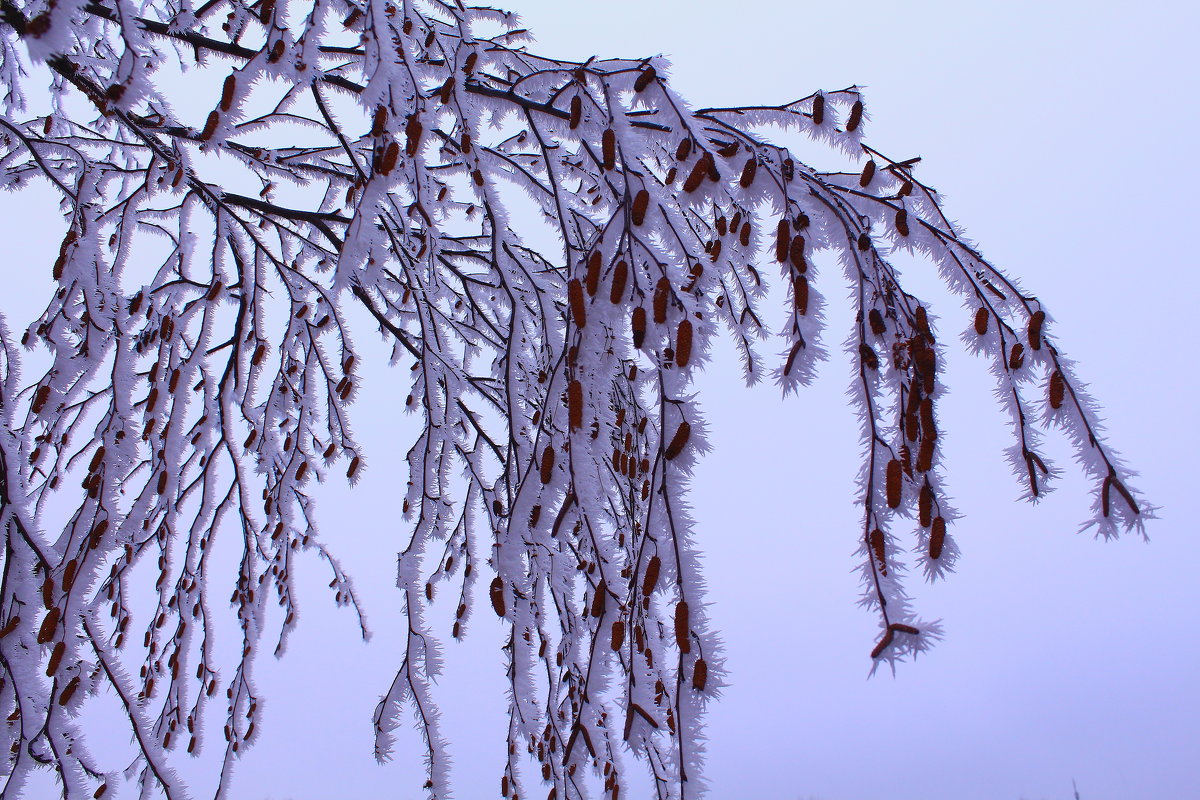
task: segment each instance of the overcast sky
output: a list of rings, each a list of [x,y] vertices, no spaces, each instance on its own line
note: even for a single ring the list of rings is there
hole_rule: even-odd
[[[1200,785],[1195,600],[1200,549],[1192,500],[1197,491],[1196,373],[1192,361],[1200,265],[1193,247],[1197,174],[1190,149],[1197,119],[1196,12],[1191,4],[1078,2],[755,3],[511,0],[547,56],[668,56],[673,84],[694,106],[775,103],[859,83],[867,95],[869,143],[896,159],[922,156],[918,175],[944,193],[947,208],[992,259],[1040,297],[1058,323],[1051,330],[1105,409],[1112,442],[1142,474],[1137,486],[1162,509],[1145,542],[1102,543],[1075,533],[1091,502],[1085,486],[1071,475],[1036,509],[1015,501],[1020,489],[1000,456],[1008,434],[983,363],[951,348],[947,399],[940,405],[948,452],[947,484],[965,518],[957,525],[962,566],[946,583],[918,589],[919,613],[943,620],[947,638],[919,662],[867,679],[877,623],[856,604],[859,588],[852,570],[859,510],[851,504],[860,453],[857,423],[844,398],[850,367],[839,354],[824,365],[817,385],[785,402],[770,385],[744,390],[732,359],[719,359],[697,385],[708,413],[714,451],[697,470],[692,497],[710,582],[711,617],[727,643],[730,687],[709,717],[712,798],[853,800],[1070,798],[1073,778],[1083,800],[1190,797]],[[407,437],[391,408],[402,375],[371,377],[355,410],[359,437],[375,445],[365,480],[352,494],[334,489],[323,505],[326,535],[362,588],[376,639],[369,647],[356,641],[352,617],[317,590],[327,578],[311,565],[303,621],[283,662],[264,659],[257,676],[267,694],[262,739],[237,766],[235,797],[419,796],[421,743],[412,732],[386,768],[372,761],[370,715],[397,662],[399,599],[392,587],[394,556],[403,541],[391,503],[402,481]],[[470,642],[447,646],[447,722],[460,798],[496,797],[503,756],[500,626],[480,616]],[[850,328],[841,273],[826,268],[818,286],[831,302],[828,343],[836,353]],[[935,289],[928,293],[943,342],[953,343],[971,320],[957,302]],[[908,270],[916,286],[935,285],[916,265]],[[1060,461],[1070,470],[1070,453],[1056,441]]]

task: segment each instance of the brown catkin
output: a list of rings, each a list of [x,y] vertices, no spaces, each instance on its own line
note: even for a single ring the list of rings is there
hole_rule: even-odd
[[[398,161],[399,155],[399,144],[393,141],[389,143],[386,149],[380,165],[379,172],[387,176],[395,167]]]
[[[236,84],[236,78],[232,73],[225,78],[223,86],[220,104],[220,110],[224,112],[228,112],[232,106]]]
[[[590,612],[592,616],[598,618],[603,616],[606,608],[607,588],[605,580],[601,578],[598,583],[592,601]]]
[[[632,331],[632,339],[635,349],[641,349],[645,337],[647,321],[645,307],[638,306],[633,310],[631,323]]]
[[[347,472],[347,477],[352,480],[355,478],[360,466],[360,459],[358,456],[354,456],[351,460]]]
[[[700,658],[695,661],[692,678],[692,686],[694,690],[701,692],[705,691],[708,674],[708,668],[705,659]]]
[[[675,360],[678,366],[682,368],[687,366],[689,362],[692,349],[693,333],[693,327],[691,322],[686,317],[679,322],[676,340],[675,353]]]
[[[70,701],[76,692],[80,684],[80,677],[74,677],[60,693],[58,701],[61,706],[66,706]]]
[[[611,639],[610,643],[611,649],[615,651],[620,650],[624,642],[625,636],[625,625],[622,620],[618,620],[613,623],[611,630]]]
[[[648,65],[639,75],[634,84],[634,90],[639,93],[644,91],[657,77],[654,67]]]
[[[580,125],[582,114],[582,101],[580,95],[574,95],[571,99],[570,104],[569,129],[574,130]]]
[[[628,264],[625,260],[620,260],[614,267],[612,281],[610,289],[610,302],[615,305],[620,303],[624,298],[629,269]]]
[[[825,104],[825,97],[821,94],[817,94],[814,98],[812,108],[812,114],[813,124],[820,125],[824,122]]]
[[[39,413],[45,405],[50,395],[50,386],[41,384],[35,392],[31,407],[33,413]]]
[[[605,170],[614,170],[616,161],[616,136],[614,131],[610,128],[604,130],[602,137],[602,168]]]
[[[751,224],[748,220],[743,223],[739,232],[739,242],[744,247],[748,247],[750,243],[750,239],[752,230]]]
[[[880,337],[886,333],[886,325],[882,314],[878,309],[872,308],[868,315],[868,320],[873,334]]]
[[[1046,315],[1044,311],[1038,310],[1031,316],[1028,329],[1028,340],[1030,345],[1033,350],[1040,350],[1042,342],[1042,330],[1045,320]]]
[[[681,140],[677,148],[675,156],[678,161],[686,160],[690,155],[692,147],[692,142],[690,138],[686,138]]]
[[[572,380],[568,387],[568,416],[570,429],[576,430],[582,427],[583,423],[583,395],[582,384],[577,380]]]
[[[932,520],[932,512],[933,494],[928,484],[923,484],[919,496],[918,506],[919,524],[923,527],[930,527]]]
[[[902,492],[902,465],[899,460],[893,459],[889,461],[886,470],[886,497],[888,506],[893,509],[898,508],[901,502]]]
[[[61,614],[60,610],[56,607],[49,610],[40,627],[37,639],[38,644],[45,644],[52,640],[56,628]]]
[[[659,279],[654,290],[653,301],[654,321],[658,324],[662,324],[666,322],[667,309],[667,305],[670,293],[670,285],[668,279],[664,276]]]
[[[45,673],[48,677],[53,677],[57,671],[65,652],[65,643],[59,640],[54,646],[53,650],[47,665]]]
[[[871,245],[871,239],[869,233],[864,231],[859,234],[857,241],[857,246],[859,250],[864,252],[870,249]]]
[[[910,233],[908,222],[908,213],[906,209],[902,208],[896,211],[894,223],[898,233],[902,236],[907,237]]]
[[[682,452],[690,437],[690,424],[686,421],[682,421],[665,450],[664,455],[667,460],[673,460]]]
[[[636,195],[631,210],[631,220],[634,226],[639,226],[643,224],[649,204],[649,194],[647,190],[641,188]]]
[[[1020,343],[1015,343],[1011,349],[1009,359],[1009,368],[1013,370],[1017,370],[1023,365],[1024,355],[1024,346]]]
[[[792,266],[800,273],[806,273],[808,267],[805,255],[805,240],[803,236],[799,235],[795,235],[791,239],[789,250],[789,256]]]
[[[689,173],[683,185],[684,192],[691,193],[697,190],[701,184],[708,170],[708,166],[702,157],[693,167]]]
[[[934,518],[932,525],[932,530],[929,543],[929,554],[932,559],[939,559],[942,553],[944,546],[946,534],[946,523],[943,517],[939,516]]]
[[[885,540],[883,532],[879,529],[874,529],[871,533],[869,539],[870,546],[877,563],[883,575],[887,575],[887,569],[885,555]]]
[[[879,658],[892,642],[894,637],[893,631],[889,628],[884,634],[871,653],[871,658],[875,659]]]
[[[497,575],[490,584],[490,597],[494,611],[502,619],[505,615],[505,604],[503,580]]]
[[[586,272],[585,285],[589,296],[594,296],[598,290],[600,273],[602,264],[602,254],[598,251],[593,251],[589,257]]]
[[[651,557],[648,563],[643,577],[642,588],[643,595],[648,597],[652,594],[656,587],[661,567],[661,560],[657,555]]]
[[[793,285],[793,296],[796,312],[802,316],[807,314],[809,298],[809,284],[807,278],[803,275],[799,275],[794,278]]]
[[[935,439],[931,437],[924,437],[921,442],[916,463],[916,468],[918,472],[928,472],[932,467],[932,462],[935,449]]]
[[[44,607],[48,609],[54,606],[55,583],[52,575],[47,575],[42,585],[41,592]]]
[[[742,188],[749,188],[752,184],[756,175],[758,165],[756,156],[752,155],[745,164],[742,170],[739,183]]]
[[[690,637],[690,625],[688,604],[684,601],[679,601],[676,606],[674,618],[676,640],[681,652],[685,654],[690,653],[691,648]]]
[[[408,115],[406,126],[406,154],[410,157],[414,157],[418,150],[423,128],[419,115],[415,114]]]
[[[577,278],[572,278],[568,283],[568,300],[572,318],[575,324],[579,328],[584,328],[586,325],[586,308],[584,298],[584,292],[582,284]]]
[[[553,469],[555,461],[555,452],[553,446],[547,446],[543,451],[540,467],[540,476],[542,483],[549,483],[553,475]]]
[[[788,259],[790,251],[790,227],[786,219],[781,219],[778,224],[777,229],[777,235],[775,255],[778,262],[785,263]]]
[[[986,335],[989,321],[989,313],[986,307],[980,307],[976,312],[974,320],[974,325],[976,333],[981,336]]]
[[[1065,397],[1065,381],[1061,372],[1057,370],[1051,374],[1049,382],[1049,401],[1052,409],[1059,409],[1063,404]]]
[[[861,100],[856,100],[852,106],[849,117],[846,124],[846,128],[847,132],[855,132],[861,123],[863,114],[863,104]]]
[[[869,159],[864,166],[860,175],[859,183],[862,188],[868,187],[871,183],[874,177],[876,170],[876,164],[873,159]]]
[[[215,109],[208,116],[205,126],[200,135],[200,141],[207,141],[211,139],[215,132],[219,121],[219,114]]]
[[[379,105],[375,110],[371,132],[371,136],[376,137],[381,136],[384,132],[387,120],[388,111],[385,105]]]

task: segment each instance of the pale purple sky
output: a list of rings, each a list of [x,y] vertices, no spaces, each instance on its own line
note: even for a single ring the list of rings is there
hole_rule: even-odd
[[[852,570],[858,519],[852,495],[859,455],[857,422],[843,397],[850,366],[837,354],[848,329],[847,290],[838,270],[825,269],[819,287],[830,301],[829,360],[814,387],[784,402],[770,385],[744,390],[732,359],[720,358],[697,384],[707,409],[714,451],[697,470],[692,497],[710,582],[711,618],[727,644],[730,687],[709,716],[711,797],[768,800],[1067,799],[1075,778],[1083,800],[1200,797],[1200,691],[1194,678],[1200,639],[1192,620],[1200,546],[1192,507],[1200,440],[1194,423],[1198,386],[1192,355],[1200,265],[1190,240],[1197,172],[1189,149],[1196,121],[1195,10],[1181,3],[1038,2],[826,4],[511,0],[547,56],[668,56],[673,84],[693,105],[776,103],[857,83],[866,90],[869,143],[895,158],[923,157],[919,170],[987,255],[1045,301],[1057,323],[1052,332],[1106,411],[1111,441],[1143,475],[1137,485],[1163,511],[1148,530],[1152,540],[1100,543],[1075,532],[1091,499],[1073,475],[1036,509],[1014,501],[1020,490],[1000,455],[1008,434],[983,363],[952,348],[941,424],[949,450],[947,484],[965,518],[956,527],[964,558],[948,582],[917,589],[919,613],[944,620],[947,638],[919,662],[867,679],[876,621],[856,605],[859,588]],[[373,765],[370,715],[397,662],[399,609],[392,564],[404,535],[393,507],[410,429],[391,412],[403,376],[374,372],[354,409],[359,437],[375,445],[363,484],[351,493],[331,486],[322,508],[326,538],[355,576],[377,637],[367,647],[357,641],[351,614],[331,608],[322,569],[310,563],[303,621],[284,660],[262,659],[256,675],[267,696],[261,739],[236,768],[234,798],[418,797],[422,779],[418,736],[404,732],[392,765]],[[503,749],[500,625],[480,613],[468,643],[447,645],[446,714],[459,798],[497,797]],[[934,288],[927,292],[947,343],[970,323],[957,301]],[[908,271],[917,286],[935,286],[916,264]],[[1060,440],[1056,452],[1069,471],[1070,454]],[[358,344],[385,353],[365,334]]]

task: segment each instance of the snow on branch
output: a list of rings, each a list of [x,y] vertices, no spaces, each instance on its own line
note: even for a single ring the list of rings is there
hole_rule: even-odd
[[[0,176],[10,191],[44,178],[61,196],[64,228],[45,308],[0,320],[0,518],[7,546],[0,609],[0,706],[14,792],[38,769],[54,769],[67,796],[102,796],[110,782],[128,779],[176,798],[185,791],[170,764],[202,747],[225,748],[219,793],[240,750],[254,742],[260,697],[253,661],[266,647],[280,654],[296,621],[294,559],[309,552],[327,563],[335,602],[354,607],[364,638],[370,634],[351,579],[335,556],[339,531],[316,529],[313,486],[330,478],[356,480],[369,462],[348,420],[364,368],[348,327],[351,309],[372,318],[411,380],[405,406],[421,417],[402,509],[410,531],[397,574],[409,634],[396,678],[376,709],[377,756],[387,759],[399,718],[415,713],[427,750],[429,797],[449,797],[449,746],[440,733],[435,685],[442,645],[427,612],[440,592],[458,592],[452,638],[467,635],[478,581],[509,632],[503,655],[510,687],[505,797],[528,796],[539,782],[566,800],[628,791],[631,756],[651,772],[660,798],[695,797],[703,791],[701,715],[723,685],[722,646],[711,628],[685,491],[692,467],[707,448],[705,419],[689,386],[722,329],[734,337],[748,382],[771,378],[786,394],[809,383],[825,350],[816,254],[833,252],[855,290],[856,322],[846,341],[855,365],[850,392],[862,426],[860,562],[865,602],[881,619],[872,659],[886,665],[930,647],[941,629],[918,618],[903,583],[909,570],[942,577],[958,559],[938,442],[944,347],[927,305],[904,288],[888,254],[907,249],[932,261],[969,308],[968,347],[990,361],[1015,434],[1008,458],[1031,500],[1043,496],[1057,472],[1041,452],[1040,433],[1053,425],[1066,430],[1097,493],[1090,526],[1104,537],[1137,531],[1149,514],[1119,457],[1104,443],[1096,409],[1061,354],[1047,310],[962,238],[910,161],[894,161],[863,143],[864,105],[855,86],[776,106],[693,110],[666,85],[661,59],[557,61],[531,54],[511,14],[436,0],[211,0],[200,5],[122,0],[0,0]],[[108,688],[120,698],[138,756],[125,771],[97,764],[75,710]],[[798,132],[860,164],[856,172],[820,173],[763,137],[764,127]],[[212,644],[219,597],[228,589],[240,632],[234,664],[222,663]],[[769,297],[786,297],[787,323],[777,332],[762,322]],[[231,575],[210,557],[215,537],[238,554]],[[223,736],[203,730],[204,710],[224,703]],[[52,104],[30,112],[50,76]],[[66,523],[47,522],[65,503]]]

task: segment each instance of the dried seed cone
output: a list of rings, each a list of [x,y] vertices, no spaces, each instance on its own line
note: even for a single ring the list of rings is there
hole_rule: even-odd
[[[665,276],[660,278],[656,285],[653,297],[653,301],[654,321],[658,324],[662,324],[666,322],[667,303],[669,298],[670,288],[668,279]]]
[[[678,161],[686,160],[690,155],[692,147],[692,142],[690,138],[684,138],[679,144],[675,156]]]
[[[610,302],[615,305],[621,303],[624,297],[628,275],[628,262],[621,260],[617,262],[614,268],[612,281],[610,289]]]
[[[814,97],[812,109],[812,115],[813,123],[817,125],[823,124],[825,113],[825,99],[822,94],[818,94]]]
[[[376,108],[373,118],[373,122],[371,132],[371,137],[377,137],[383,134],[386,124],[388,112],[384,105],[381,105]]]
[[[896,211],[894,223],[896,228],[901,236],[907,237],[910,233],[908,222],[908,213],[906,209],[902,208]]]
[[[682,421],[676,431],[663,454],[667,460],[673,460],[682,452],[690,437],[690,425],[687,421]]]
[[[497,575],[490,584],[490,598],[494,609],[497,615],[502,618],[505,616],[505,607],[504,588],[502,579]]]
[[[918,504],[919,518],[919,524],[923,527],[929,527],[932,522],[932,512],[933,494],[928,484],[924,484],[921,488]]]
[[[65,652],[65,643],[59,640],[55,645],[47,665],[45,673],[48,677],[53,677],[57,671]]]
[[[742,188],[748,188],[752,185],[756,175],[758,165],[756,156],[752,155],[747,161],[744,166],[741,173],[739,184]]]
[[[605,580],[603,578],[598,582],[592,601],[590,612],[593,617],[602,617],[605,612],[607,589]]]
[[[701,692],[705,691],[708,674],[708,668],[705,659],[700,658],[695,661],[692,678],[692,686],[695,691]]]
[[[646,312],[643,307],[639,306],[633,310],[631,323],[633,344],[636,349],[641,349],[645,339],[647,321],[646,318]]]
[[[1028,340],[1030,345],[1033,350],[1040,350],[1042,342],[1042,330],[1045,320],[1046,315],[1044,311],[1038,309],[1031,317],[1028,329]]]
[[[986,335],[989,321],[989,313],[986,307],[980,307],[976,312],[974,320],[974,327],[977,334],[981,336]]]
[[[577,129],[581,121],[582,111],[582,101],[579,95],[575,95],[571,98],[570,105],[569,128],[573,130]]]
[[[661,566],[661,561],[658,556],[654,556],[649,559],[643,578],[642,591],[644,596],[650,596],[656,588]]]
[[[43,644],[47,643],[53,639],[54,632],[58,624],[61,613],[57,606],[49,610],[40,627],[36,642]]]
[[[547,446],[543,451],[540,466],[540,477],[543,484],[551,482],[553,474],[553,469],[555,461],[555,452],[553,446]]]
[[[886,333],[886,325],[882,313],[877,309],[872,308],[868,315],[868,320],[873,334],[880,337]]]
[[[846,126],[847,132],[855,132],[861,123],[863,114],[863,104],[861,100],[856,100],[852,106],[851,111]]]
[[[613,651],[620,650],[624,642],[625,636],[625,625],[622,620],[618,620],[613,623],[611,630],[611,637],[610,646]]]
[[[684,192],[689,193],[695,192],[701,184],[708,170],[708,167],[704,159],[699,159],[689,173],[684,183],[683,188]]]
[[[220,110],[227,113],[231,108],[236,87],[236,80],[235,75],[231,74],[225,78],[223,86],[222,95],[220,103]]]
[[[891,628],[889,628],[871,652],[871,659],[878,659],[882,654],[891,644],[894,638],[894,634]]]
[[[790,227],[787,219],[781,219],[778,224],[777,229],[776,252],[775,250],[776,260],[781,263],[786,263],[790,253]]]
[[[901,502],[902,490],[902,466],[900,460],[892,459],[888,464],[886,470],[886,494],[888,506],[893,509],[898,508]]]
[[[406,154],[410,157],[414,157],[419,148],[420,141],[423,131],[423,126],[417,114],[413,114],[408,117],[406,127]]]
[[[935,440],[931,437],[926,437],[922,439],[918,453],[916,464],[916,468],[918,472],[928,472],[932,467],[932,462],[935,450]]]
[[[632,222],[635,226],[639,226],[643,224],[649,203],[649,195],[647,190],[642,189],[637,192],[631,210],[631,218]]]
[[[60,695],[58,701],[61,706],[66,706],[70,701],[78,689],[80,682],[80,677],[74,677],[63,690]],[[99,797],[98,793],[94,796]]]
[[[682,368],[686,367],[689,363],[692,350],[693,338],[693,327],[691,322],[686,317],[680,321],[677,332],[675,351],[675,360],[678,366]]]
[[[1049,384],[1049,401],[1052,409],[1059,409],[1063,404],[1065,397],[1065,381],[1061,372],[1057,370],[1051,374]]]
[[[795,235],[791,239],[789,250],[789,256],[792,266],[799,272],[804,274],[807,270],[807,264],[805,254],[805,240],[803,236],[799,235]]]
[[[872,158],[866,162],[860,175],[859,183],[862,188],[868,187],[872,181],[876,171],[876,164]]]
[[[577,327],[583,329],[586,325],[586,308],[584,298],[584,293],[582,284],[577,278],[573,278],[568,283],[568,301],[573,321]]]
[[[739,232],[739,242],[744,247],[748,247],[750,243],[751,232],[752,230],[750,221],[747,221],[743,223]]]
[[[218,112],[214,110],[209,115],[207,119],[206,124],[200,135],[200,141],[207,141],[211,139],[214,134],[219,121],[219,116]]]
[[[691,648],[690,637],[690,630],[689,609],[688,604],[684,601],[679,601],[676,606],[674,618],[676,639],[680,650],[683,654],[690,653]]]
[[[872,552],[883,575],[887,575],[887,569],[885,555],[885,540],[883,532],[879,529],[875,529],[871,532],[869,541]]]
[[[398,161],[399,155],[399,144],[393,141],[388,146],[381,162],[379,172],[387,176],[395,167]]]
[[[593,251],[588,260],[585,283],[587,291],[589,296],[594,296],[598,290],[600,273],[602,264],[602,257],[600,251]]]
[[[634,90],[640,93],[650,86],[656,78],[656,72],[653,66],[647,66],[639,75],[634,84]]]
[[[605,171],[615,169],[616,147],[616,139],[615,132],[610,128],[605,130],[602,136],[602,166]]]
[[[864,252],[870,249],[871,242],[870,234],[864,231],[858,235],[857,246],[859,250]]]
[[[583,392],[581,383],[577,379],[570,382],[568,389],[568,412],[569,426],[571,430],[576,430],[581,428],[583,424]]]
[[[1023,364],[1023,360],[1024,346],[1019,343],[1015,343],[1011,350],[1009,358],[1009,367],[1013,370],[1019,369]]]
[[[932,559],[939,559],[943,551],[946,534],[946,523],[943,517],[939,516],[934,518],[929,543],[929,554]]]
[[[795,308],[797,313],[802,316],[807,314],[809,298],[809,284],[807,278],[803,275],[799,275],[794,278],[793,285],[793,290]]]

